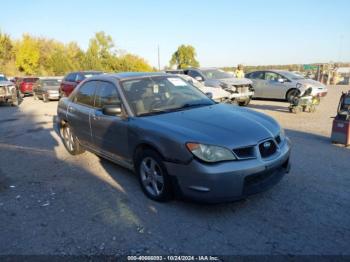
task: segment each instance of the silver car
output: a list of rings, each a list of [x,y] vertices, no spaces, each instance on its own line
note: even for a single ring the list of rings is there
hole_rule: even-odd
[[[270,117],[252,110],[228,104],[217,104],[196,88],[177,76],[158,73],[123,73],[94,76],[81,82],[70,96],[59,101],[58,108],[58,116],[62,139],[67,150],[74,155],[81,153],[86,149],[136,172],[142,189],[149,198],[159,201],[169,200],[176,194],[200,201],[211,202],[232,201],[262,191],[277,183],[289,169],[290,142],[277,122]]]
[[[267,70],[263,71],[256,71],[246,74],[246,77],[253,81],[254,93],[254,98],[281,99],[289,101],[296,95],[303,94],[307,89],[311,87],[312,91],[311,95],[316,96],[322,97],[326,95],[328,91],[326,86],[319,82],[311,79],[307,79],[300,75],[292,72],[280,70]]]
[[[14,106],[18,106],[20,102],[21,98],[20,99],[19,93],[15,86],[13,82],[9,81],[8,80],[3,74],[0,74],[0,103],[10,103],[10,105]]]

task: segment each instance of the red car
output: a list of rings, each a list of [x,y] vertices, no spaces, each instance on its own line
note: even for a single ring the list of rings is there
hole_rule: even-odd
[[[39,79],[40,78],[34,77],[24,77],[22,78],[16,78],[16,87],[17,87],[21,94],[25,95],[29,95],[33,94],[33,87],[35,84]]]
[[[60,96],[62,97],[69,96],[76,86],[85,79],[94,75],[102,74],[104,72],[96,71],[82,71],[78,72],[72,72],[65,76],[61,83],[60,90]]]

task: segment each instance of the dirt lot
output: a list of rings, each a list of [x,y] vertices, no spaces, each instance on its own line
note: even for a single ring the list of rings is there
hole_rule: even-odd
[[[0,106],[0,254],[164,254],[168,253],[207,254],[350,254],[350,149],[330,144],[331,118],[335,113],[341,90],[346,90],[350,87],[330,87],[330,93],[322,102],[316,114],[303,113],[296,115],[288,113],[286,102],[252,101],[250,108],[264,112],[276,118],[286,130],[293,143],[292,170],[282,181],[271,190],[239,202],[216,205],[202,205],[180,201],[163,204],[156,203],[146,198],[141,191],[135,175],[90,153],[86,153],[78,157],[70,156],[65,150],[53,125],[57,102],[45,103],[27,97],[19,108]]]

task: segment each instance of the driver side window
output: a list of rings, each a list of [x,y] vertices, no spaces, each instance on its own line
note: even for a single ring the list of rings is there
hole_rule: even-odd
[[[110,105],[119,105],[121,102],[119,95],[115,86],[111,83],[107,82],[103,82],[101,81],[98,88],[97,89],[95,99],[95,107],[101,109],[105,106]]]
[[[188,75],[192,77],[192,78],[199,77],[203,78],[198,72],[193,70],[189,70],[187,74]]]
[[[279,75],[277,73],[271,72],[265,72],[265,80],[270,81],[275,81],[277,82],[279,78]]]

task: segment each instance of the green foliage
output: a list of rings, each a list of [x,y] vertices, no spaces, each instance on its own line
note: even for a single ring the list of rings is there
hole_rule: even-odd
[[[56,40],[43,38],[38,38],[25,34],[19,41],[14,41],[6,34],[0,33],[0,71],[12,76],[19,75],[64,75],[70,71],[87,70],[97,70],[109,72],[134,71],[154,71],[154,69],[142,58],[132,54],[127,54],[118,55],[118,51],[115,47],[112,37],[102,32],[98,32],[90,40],[88,48],[85,53],[75,42],[64,44]]]
[[[194,47],[190,45],[182,45],[178,47],[177,51],[174,52],[170,61],[170,66],[177,65],[178,70],[179,69],[183,69],[189,67],[199,67],[199,63],[196,59],[196,52]]]

